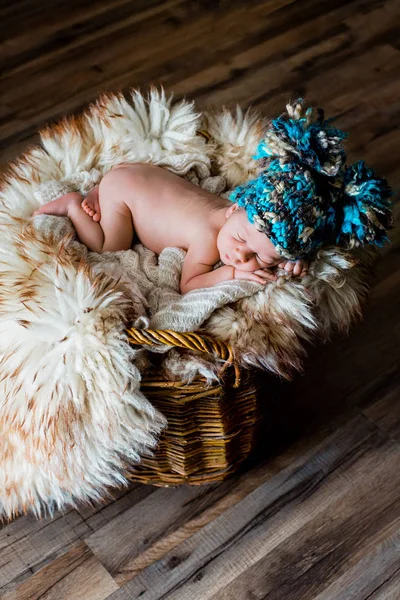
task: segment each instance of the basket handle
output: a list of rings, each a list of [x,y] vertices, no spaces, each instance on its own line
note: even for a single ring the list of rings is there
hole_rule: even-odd
[[[241,378],[239,365],[235,359],[233,351],[229,345],[205,335],[201,336],[192,332],[184,332],[180,333],[172,330],[159,330],[128,328],[126,331],[128,336],[128,340],[130,344],[155,346],[168,345],[172,347],[180,347],[212,354],[224,360],[225,364],[219,372],[220,376],[229,366],[233,366],[235,373],[235,381],[233,387],[235,388],[239,387]]]

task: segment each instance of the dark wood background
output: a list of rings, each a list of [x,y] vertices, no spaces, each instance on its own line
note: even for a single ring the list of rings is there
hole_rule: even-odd
[[[303,373],[287,384],[272,378],[266,380],[264,394],[269,413],[264,443],[242,472],[220,485],[160,489],[136,484],[116,494],[116,500],[100,506],[58,513],[53,520],[38,521],[23,516],[0,530],[0,596],[7,600],[157,600],[166,598],[177,600],[400,600],[400,418],[399,221],[379,262],[363,322],[353,327],[350,335],[310,349]],[[398,190],[400,185],[399,147],[400,143],[400,2],[396,0],[290,0],[250,1],[64,0],[2,0],[0,5],[1,65],[0,169],[37,139],[36,130],[67,112],[78,112],[103,91],[162,84],[178,98],[186,95],[203,108],[252,104],[271,117],[281,113],[287,100],[300,95],[338,118],[338,125],[351,133],[348,146],[350,160],[364,158]]]

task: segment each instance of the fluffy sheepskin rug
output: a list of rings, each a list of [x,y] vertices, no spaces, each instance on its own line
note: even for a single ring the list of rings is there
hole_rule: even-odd
[[[41,146],[34,147],[8,168],[0,193],[0,403],[0,516],[10,518],[29,509],[37,516],[104,497],[112,486],[125,484],[130,465],[152,451],[166,420],[140,392],[142,350],[135,350],[128,344],[124,329],[141,316],[146,303],[141,290],[96,269],[77,250],[70,235],[49,235],[30,217],[39,204],[33,190],[42,182],[79,180],[80,190],[94,183],[84,180],[88,173],[102,174],[121,161],[145,162],[168,165],[168,157],[184,156],[186,166],[192,155],[209,167],[213,175],[223,175],[229,189],[255,175],[252,156],[266,122],[254,112],[232,114],[225,110],[213,115],[199,115],[190,102],[175,103],[162,92],[153,89],[147,99],[134,90],[129,101],[120,94],[105,94],[81,116],[69,117],[41,132]],[[365,292],[365,267],[369,262],[363,254],[359,260],[335,249],[321,250],[305,282],[279,282],[266,291],[215,311],[202,330],[233,345],[242,365],[265,368],[285,378],[301,367],[302,343],[317,334],[327,338],[334,329],[347,330],[353,318],[360,313],[360,302]],[[201,360],[185,360],[172,350],[164,363],[167,373],[190,380],[196,373],[213,374]],[[207,143],[197,130],[208,129],[213,141]]]

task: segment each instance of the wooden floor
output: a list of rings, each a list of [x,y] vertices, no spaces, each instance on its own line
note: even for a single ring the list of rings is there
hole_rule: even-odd
[[[271,378],[266,380],[264,394],[270,412],[264,442],[242,473],[219,485],[162,489],[134,484],[106,505],[70,511],[39,523],[31,517],[20,518],[0,530],[0,596],[6,600],[160,600],[400,600],[400,298],[400,228],[398,219],[392,240],[378,266],[375,281],[363,322],[354,327],[349,337],[311,348],[304,373],[288,385]],[[37,128],[69,111],[79,111],[101,92],[160,83],[180,97],[194,98],[200,107],[254,104],[268,115],[281,113],[287,99],[301,95],[325,108],[327,115],[339,115],[338,125],[350,132],[349,159],[364,158],[400,190],[400,0],[296,0],[246,1],[66,0],[2,0],[0,9],[1,47],[1,167],[36,139]]]

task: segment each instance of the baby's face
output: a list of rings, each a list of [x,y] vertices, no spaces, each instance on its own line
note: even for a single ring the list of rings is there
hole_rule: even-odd
[[[271,268],[276,266],[284,260],[276,251],[274,246],[266,235],[258,230],[248,219],[245,209],[241,208],[234,204],[228,208],[226,213],[227,219],[223,227],[221,228],[217,238],[217,245],[221,261],[226,265],[234,266],[236,269],[244,271],[253,271],[264,268]]]

